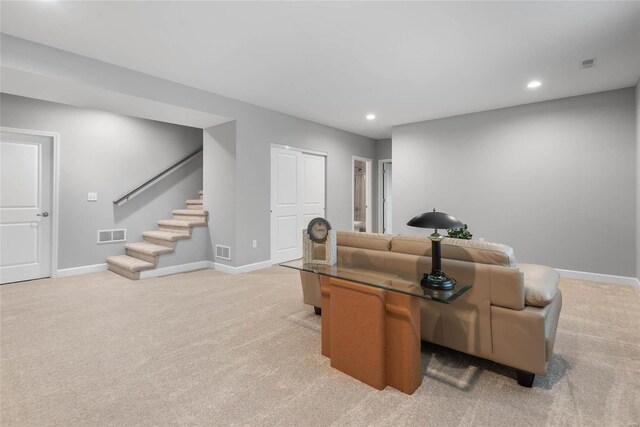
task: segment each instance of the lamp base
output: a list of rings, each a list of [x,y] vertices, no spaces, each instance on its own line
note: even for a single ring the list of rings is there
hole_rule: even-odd
[[[430,274],[424,274],[421,280],[421,286],[427,288],[435,290],[450,290],[454,288],[455,284],[455,279],[448,277],[442,273],[438,275]]]

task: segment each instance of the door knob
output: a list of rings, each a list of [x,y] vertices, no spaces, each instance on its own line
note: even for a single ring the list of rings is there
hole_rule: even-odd
[[[44,212],[41,214],[37,214],[37,216],[48,217],[49,215],[49,213],[48,212]]]

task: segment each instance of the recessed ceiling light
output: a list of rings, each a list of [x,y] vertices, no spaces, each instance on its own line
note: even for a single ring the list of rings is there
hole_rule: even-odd
[[[367,114],[366,119],[369,120],[373,120],[377,117],[373,114]]]
[[[530,81],[527,85],[527,88],[532,89],[537,88],[541,86],[541,82],[537,80],[532,80],[534,81]]]

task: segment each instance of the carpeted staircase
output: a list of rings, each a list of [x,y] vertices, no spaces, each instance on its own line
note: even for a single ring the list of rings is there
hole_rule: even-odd
[[[133,280],[139,280],[141,271],[156,269],[160,255],[174,253],[178,240],[191,239],[192,227],[207,226],[208,212],[203,210],[203,192],[199,191],[199,199],[187,200],[187,209],[178,209],[173,211],[173,219],[158,221],[159,230],[143,232],[143,241],[125,244],[126,255],[110,256],[107,260],[109,270],[120,275]]]

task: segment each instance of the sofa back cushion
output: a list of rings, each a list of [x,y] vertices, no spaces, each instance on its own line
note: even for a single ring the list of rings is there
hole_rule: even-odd
[[[362,268],[366,269],[375,270],[379,272],[385,271],[385,255],[389,252],[385,251],[381,251],[358,248],[346,246],[338,246],[338,263],[341,265],[346,265],[358,268]]]
[[[341,231],[337,231],[337,245],[365,249],[384,251],[389,251],[391,246],[391,241],[394,235],[371,233]]]
[[[477,263],[510,267],[516,267],[515,255],[512,248],[504,244],[459,239],[445,238],[441,244],[443,258]],[[402,235],[397,235],[391,241],[391,251],[401,253],[423,256],[431,256],[431,250],[432,244],[430,239],[426,237],[422,237]]]
[[[443,259],[443,270],[461,283],[469,283],[474,285],[472,289],[461,296],[452,304],[445,304],[424,300],[420,300],[421,310],[421,326],[420,330],[422,339],[441,345],[450,346],[456,350],[479,355],[491,355],[492,344],[491,340],[490,305],[491,294],[490,273],[491,266],[460,261]],[[390,251],[385,254],[386,260],[385,266],[390,271],[394,270],[414,274],[417,281],[426,272],[431,270],[432,261],[431,257],[414,255]]]

